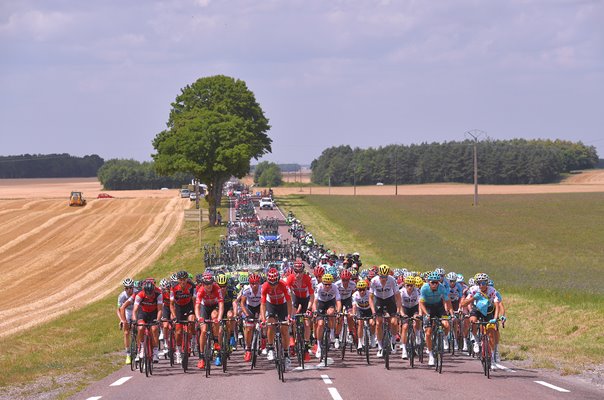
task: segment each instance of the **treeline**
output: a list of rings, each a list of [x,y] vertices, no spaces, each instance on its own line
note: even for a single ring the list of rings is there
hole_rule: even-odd
[[[260,186],[265,187],[270,187],[277,186],[281,185],[282,181],[282,171],[279,166],[275,163],[265,161],[260,163],[255,167],[254,172],[254,183]]]
[[[0,156],[0,178],[6,179],[29,178],[53,178],[76,177],[92,177],[97,176],[98,169],[104,164],[104,160],[99,156],[95,154],[79,157],[64,153],[65,154],[27,154],[11,156]]]
[[[319,158],[314,160],[311,165],[313,183],[325,185],[373,185],[379,182],[387,184],[411,184],[443,182],[473,183],[473,141],[462,142],[426,143],[415,145],[391,145],[383,147],[363,149],[346,146],[333,147],[325,149]],[[580,142],[573,142],[561,140],[534,140],[515,139],[511,140],[481,141],[477,145],[479,172],[479,182],[486,184],[533,184],[554,182],[559,179],[561,173],[574,170],[594,168],[598,163],[598,156],[594,146],[587,146]]]
[[[301,165],[296,163],[292,163],[288,164],[276,164],[278,168],[279,168],[281,172],[296,172],[300,170],[301,169]],[[259,165],[260,165],[267,162],[266,161],[260,163],[256,165],[252,165],[250,169],[250,173],[254,174]]]
[[[172,188],[179,188],[184,184],[191,181],[192,176],[185,174],[178,174],[168,177],[158,175],[155,171],[153,162],[141,162],[130,159],[111,159],[106,162],[98,171],[97,177],[106,190],[128,190],[151,189],[159,189],[163,187]]]

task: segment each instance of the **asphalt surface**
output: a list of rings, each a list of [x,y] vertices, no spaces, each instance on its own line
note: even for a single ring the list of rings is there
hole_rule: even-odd
[[[193,399],[215,399],[230,398],[252,400],[303,398],[336,400],[345,399],[398,399],[402,397],[428,399],[439,398],[473,400],[496,399],[604,399],[604,390],[572,378],[560,377],[550,372],[517,368],[505,362],[500,364],[498,370],[492,372],[490,380],[485,377],[479,361],[464,355],[445,355],[442,375],[427,366],[427,355],[421,365],[416,361],[416,367],[411,369],[407,360],[400,359],[400,349],[391,358],[391,370],[385,369],[383,360],[375,358],[375,349],[369,366],[363,358],[355,353],[347,353],[344,360],[339,359],[339,352],[330,352],[330,365],[322,367],[314,357],[301,371],[294,357],[292,366],[285,374],[285,384],[279,381],[274,364],[267,361],[265,356],[259,356],[257,369],[251,370],[249,364],[243,361],[243,350],[233,352],[226,374],[220,367],[213,367],[210,378],[205,378],[205,372],[196,369],[197,358],[193,357],[189,360],[189,370],[186,374],[178,364],[170,368],[168,361],[162,360],[156,365],[152,376],[148,378],[137,371],[132,372],[128,366],[95,383],[76,395],[71,399],[123,399],[142,398],[146,400],[182,398]],[[260,216],[284,216],[277,210],[260,212]],[[284,239],[288,236],[287,226],[282,226],[279,231]]]

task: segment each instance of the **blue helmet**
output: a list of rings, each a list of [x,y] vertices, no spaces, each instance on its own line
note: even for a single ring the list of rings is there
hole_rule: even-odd
[[[441,275],[435,271],[429,274],[427,278],[428,281],[440,281],[441,277]]]

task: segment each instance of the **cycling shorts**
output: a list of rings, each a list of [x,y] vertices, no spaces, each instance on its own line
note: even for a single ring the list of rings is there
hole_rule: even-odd
[[[162,310],[162,319],[167,319],[167,320],[171,319],[171,311],[169,306],[165,305],[163,305]]]
[[[372,316],[372,312],[370,308],[366,309],[363,309],[357,308],[357,317],[366,318],[371,318]]]
[[[248,305],[247,307],[250,311],[253,314],[249,315],[247,313],[246,311],[246,316],[247,318],[258,319],[260,311],[260,305],[256,306],[250,306]],[[250,322],[249,323],[246,319],[245,324],[247,326],[254,326],[254,323]]]
[[[452,303],[452,308],[455,312],[456,311],[460,308],[459,307],[460,300],[458,299],[459,300],[454,300],[450,303]]]
[[[301,305],[301,309],[300,309],[299,313],[304,313],[308,310],[308,306],[310,298],[311,297],[299,298],[294,295],[292,297],[292,303],[294,311],[298,312],[297,310],[299,305]]]
[[[382,316],[386,311],[390,316],[394,316],[396,314],[397,310],[395,296],[392,296],[385,299],[380,298],[375,296],[376,303],[375,301],[376,315]]]
[[[477,317],[480,322],[484,322],[489,321],[494,318],[494,308],[490,310],[488,310],[488,312],[486,316],[481,313],[480,311],[475,308],[473,308],[470,313],[470,316]]]
[[[145,322],[143,323],[150,323],[157,319],[157,311],[147,312],[141,311],[137,314],[139,314],[139,321],[141,320]]]
[[[287,303],[279,304],[274,304],[266,302],[267,317],[275,317],[279,321],[286,321],[288,318],[288,312]]]
[[[352,310],[352,297],[349,297],[345,299],[341,299],[342,309],[346,308],[348,310]]]
[[[326,314],[326,313],[329,308],[334,308],[335,310],[336,304],[336,299],[332,299],[325,302],[318,300],[317,305],[317,312],[320,314]]]
[[[180,321],[188,320],[189,315],[194,315],[194,310],[193,303],[191,302],[183,306],[179,306],[178,304],[175,304],[175,308],[176,318],[179,322]]]
[[[201,306],[200,304],[200,317],[205,320],[210,319],[211,319],[211,315],[214,310],[218,311],[218,304],[210,306],[207,306],[202,304]]]
[[[405,316],[412,318],[415,315],[419,313],[419,305],[415,305],[415,306],[407,308],[408,307],[403,307],[403,311]]]

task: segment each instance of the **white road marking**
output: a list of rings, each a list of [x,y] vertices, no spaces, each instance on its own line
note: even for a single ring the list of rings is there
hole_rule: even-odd
[[[560,392],[564,392],[566,393],[571,392],[568,390],[543,381],[533,381],[536,383],[542,385]]]
[[[328,385],[332,384],[333,383],[329,377],[328,375],[321,375],[321,377],[324,383]]]
[[[132,378],[132,376],[126,376],[128,377],[123,377],[119,379],[110,385],[111,386],[119,386],[121,385]]]
[[[514,373],[516,372],[516,371],[505,366],[497,363],[493,364],[499,369]]]
[[[315,365],[311,365],[305,364],[305,366],[304,371],[309,370],[315,370],[323,368],[325,368],[324,363],[320,363]],[[328,356],[327,363],[328,366],[334,363],[334,360]],[[300,366],[293,368],[293,371],[298,371],[296,372],[303,371],[303,370],[301,366]]]
[[[94,397],[90,397],[87,399],[85,400],[98,400],[102,398],[102,396],[96,396]]]
[[[334,400],[343,400],[339,393],[337,389],[333,387],[329,387],[328,389],[331,395]]]

